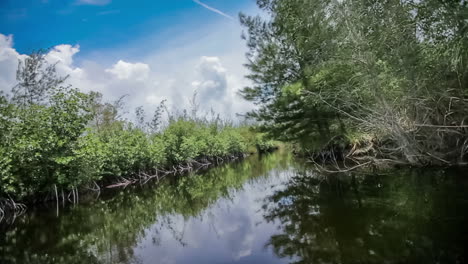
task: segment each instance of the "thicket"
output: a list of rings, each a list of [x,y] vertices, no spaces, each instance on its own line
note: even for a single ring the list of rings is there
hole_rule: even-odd
[[[249,49],[247,65],[253,85],[240,91],[246,99],[257,103],[261,107],[248,115],[259,121],[263,130],[272,138],[297,143],[304,153],[321,153],[312,159],[350,159],[359,163],[393,162],[414,165],[467,165],[468,147],[468,128],[466,121],[468,114],[468,14],[467,1],[429,0],[365,0],[361,1],[307,0],[258,0],[257,4],[265,13],[261,16],[249,16],[241,14],[240,19],[245,28],[245,37]]]
[[[204,166],[226,159],[239,157],[252,150],[252,147],[264,141],[246,125],[235,125],[216,116],[210,118],[187,114],[187,110],[180,114],[171,114],[162,102],[155,112],[151,122],[146,124],[142,107],[136,110],[137,122],[133,123],[121,117],[122,100],[112,103],[105,103],[99,93],[83,93],[76,89],[64,85],[65,78],[56,75],[55,66],[46,63],[44,53],[39,52],[31,55],[19,64],[17,75],[18,82],[9,96],[0,94],[0,219],[4,213],[3,208],[23,210],[24,206],[14,203],[19,200],[40,200],[48,197],[52,199],[77,201],[80,190],[97,189],[104,184],[130,181],[162,172],[187,170],[196,165]],[[163,117],[167,113],[168,118]]]

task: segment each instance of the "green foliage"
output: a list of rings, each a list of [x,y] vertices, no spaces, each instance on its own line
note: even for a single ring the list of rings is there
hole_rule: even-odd
[[[73,164],[75,160],[74,152],[78,147],[78,140],[85,130],[87,122],[91,119],[87,106],[88,96],[73,89],[65,90],[61,88],[53,90],[47,105],[34,104],[26,106],[8,105],[9,117],[2,134],[2,154],[3,165],[2,173],[10,176],[2,178],[2,188],[6,183],[8,192],[23,195],[29,195],[37,191],[45,191],[56,185],[69,188],[78,184],[79,180],[75,178],[76,168]],[[5,164],[10,164],[6,167],[5,171]]]
[[[248,115],[259,121],[261,130],[274,138],[301,144],[306,149],[318,142],[325,142],[335,137],[359,132],[389,139],[402,149],[409,145],[418,145],[414,151],[405,151],[407,157],[425,155],[428,151],[437,156],[452,160],[452,156],[440,156],[445,152],[467,152],[450,140],[450,135],[456,134],[461,135],[454,141],[465,142],[467,132],[457,128],[447,134],[447,140],[432,136],[441,132],[429,126],[462,126],[467,113],[466,99],[468,90],[468,24],[468,5],[466,1],[438,1],[434,0],[412,1],[375,1],[281,0],[257,0],[258,6],[268,14],[268,18],[240,15],[241,21],[246,30],[248,67],[253,85],[240,91],[244,98],[257,103],[260,107]],[[407,143],[409,137],[418,139]],[[436,142],[445,142],[435,148]],[[419,124],[426,125],[422,130]]]
[[[187,161],[196,157],[204,150],[208,148],[204,139],[207,131],[196,123],[188,120],[180,119],[171,122],[167,129],[162,133],[162,138],[166,145],[166,150],[168,161],[171,163],[175,163]]]
[[[201,173],[194,173],[189,176],[163,180],[164,184],[156,186],[149,184],[144,189],[137,186],[119,190],[117,194],[94,203],[79,204],[71,209],[70,213],[61,212],[61,217],[35,217],[27,221],[19,221],[9,229],[0,233],[0,263],[129,263],[137,261],[133,249],[145,235],[145,231],[152,226],[157,226],[163,230],[170,230],[169,235],[174,235],[175,240],[184,232],[170,219],[186,219],[197,218],[211,208],[223,198],[230,204],[229,199],[235,196],[237,191],[241,191],[246,182],[263,182],[272,170],[285,170],[289,168],[292,156],[287,153],[266,155],[261,158],[254,156],[248,157],[244,162],[224,164]],[[31,247],[31,233],[42,238],[32,243],[47,243],[48,248],[36,247]],[[154,233],[155,243],[159,242],[159,233]],[[51,216],[56,214],[55,210],[51,210]]]
[[[128,176],[139,172],[168,167],[182,163],[189,163],[198,159],[236,155],[247,152],[248,142],[239,131],[247,129],[217,122],[204,122],[182,117],[172,120],[161,133],[149,134],[129,123],[118,121],[99,128],[86,126],[91,118],[87,109],[88,102],[79,100],[87,98],[82,94],[72,90],[69,95],[60,94],[52,106],[33,105],[24,110],[17,109],[17,120],[10,125],[8,134],[2,134],[2,140],[5,144],[0,145],[1,158],[0,163],[1,182],[0,193],[12,195],[19,198],[43,192],[52,191],[55,187],[66,190],[97,181],[111,181],[120,176]]]
[[[255,145],[259,153],[264,153],[269,152],[277,148],[277,144],[273,141],[268,139],[265,134],[257,134],[255,140]]]
[[[241,128],[234,127],[229,124],[225,124],[218,120],[210,122],[180,117],[178,119],[172,120],[161,136],[166,145],[167,158],[170,163],[184,162],[203,157],[220,157],[247,152],[247,141],[240,132]]]
[[[75,89],[61,85],[65,79],[56,76],[54,65],[50,66],[45,63],[43,54],[39,53],[29,57],[18,69],[18,85],[14,87],[12,100],[0,94],[0,198],[8,196],[19,200],[53,193],[57,190],[64,191],[80,188],[100,182],[118,181],[122,177],[133,176],[142,172],[149,172],[158,169],[171,168],[176,165],[192,163],[197,160],[229,157],[247,152],[249,144],[255,144],[247,138],[255,138],[255,132],[241,126],[235,126],[218,118],[210,120],[194,117],[171,115],[167,124],[163,125],[162,113],[165,109],[164,100],[157,109],[150,123],[145,123],[145,115],[142,107],[136,109],[137,125],[123,119],[120,115],[123,97],[113,103],[104,103],[101,94],[94,92],[84,94]]]
[[[103,168],[103,174],[113,176],[122,176],[137,172],[140,170],[147,170],[150,164],[149,149],[149,140],[146,134],[140,130],[131,126],[125,127],[116,126],[116,127],[98,134],[102,143],[105,156]]]

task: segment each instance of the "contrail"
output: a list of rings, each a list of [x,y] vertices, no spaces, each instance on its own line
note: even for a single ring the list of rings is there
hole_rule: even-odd
[[[194,0],[192,1],[211,11],[223,16],[232,20],[234,20],[235,19],[231,16],[215,8],[209,6],[203,3],[198,0]]]

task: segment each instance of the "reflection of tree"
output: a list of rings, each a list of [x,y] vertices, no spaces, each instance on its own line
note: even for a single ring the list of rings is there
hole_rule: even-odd
[[[15,226],[4,230],[0,229],[0,263],[72,263],[138,263],[134,256],[133,249],[143,237],[151,237],[155,243],[165,243],[158,238],[158,230],[166,229],[183,245],[184,230],[178,230],[171,221],[174,216],[187,220],[192,217],[197,217],[219,199],[223,197],[229,199],[233,194],[233,190],[239,190],[247,180],[261,180],[274,168],[286,168],[289,164],[290,156],[277,153],[264,156],[260,159],[254,156],[244,161],[214,168],[200,174],[183,176],[177,179],[171,178],[165,183],[157,187],[148,185],[139,190],[135,187],[124,190],[104,200],[96,201],[95,203],[71,208],[60,217],[56,218],[54,209],[50,213],[40,212],[21,219]]]
[[[463,192],[451,178],[446,178],[438,173],[423,173],[416,171],[407,171],[398,175],[361,175],[358,179],[344,175],[330,177],[324,180],[302,174],[293,177],[283,190],[275,193],[266,199],[264,207],[266,220],[279,222],[281,233],[272,236],[268,244],[280,258],[290,257],[292,263],[451,263],[467,261],[462,246],[468,242],[465,220],[468,204],[457,198]],[[450,224],[441,219],[451,219]]]

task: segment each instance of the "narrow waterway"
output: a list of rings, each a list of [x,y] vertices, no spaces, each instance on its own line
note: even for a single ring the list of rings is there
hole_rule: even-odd
[[[302,163],[294,159],[287,152],[279,151],[270,155],[250,157],[243,161],[224,165],[204,172],[167,180],[161,184],[150,183],[102,194],[97,200],[92,197],[76,206],[41,208],[31,209],[12,223],[0,225],[0,263],[64,263],[114,263],[131,264],[176,263],[180,264],[209,263],[466,263],[468,239],[468,175],[461,171],[425,170],[410,170],[372,171],[325,177],[315,174]]]

